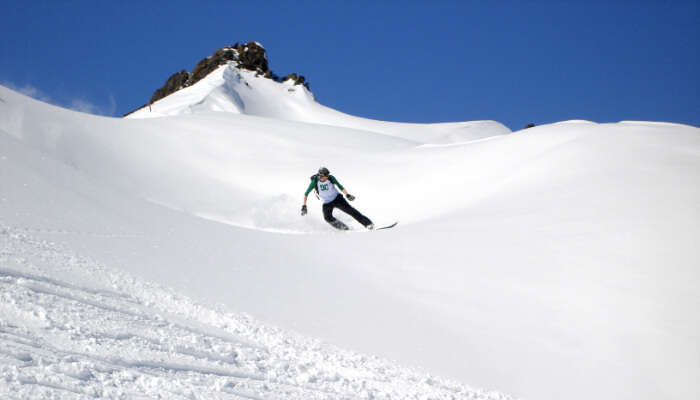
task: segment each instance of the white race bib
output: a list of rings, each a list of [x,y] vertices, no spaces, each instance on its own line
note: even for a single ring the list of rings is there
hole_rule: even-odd
[[[323,181],[319,179],[317,185],[319,195],[324,204],[329,203],[334,200],[339,193],[334,185],[329,178]]]

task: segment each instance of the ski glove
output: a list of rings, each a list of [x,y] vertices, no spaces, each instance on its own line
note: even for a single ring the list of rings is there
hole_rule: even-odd
[[[352,194],[347,194],[346,196],[347,200],[351,201],[355,200],[355,196],[351,195]]]
[[[301,215],[303,216],[307,214],[307,206],[305,205],[303,205],[301,209]]]

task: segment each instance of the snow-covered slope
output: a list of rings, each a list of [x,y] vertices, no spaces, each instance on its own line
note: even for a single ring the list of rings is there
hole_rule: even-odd
[[[290,80],[281,83],[259,76],[255,72],[236,67],[235,63],[231,62],[227,65],[223,65],[196,84],[176,92],[154,103],[131,114],[126,118],[146,118],[218,111],[334,126],[387,134],[425,143],[451,143],[510,133],[508,128],[496,121],[476,121],[452,123],[420,124],[395,123],[365,119],[345,114],[322,105],[315,101],[313,95],[304,86],[296,85]]]
[[[69,398],[71,390],[126,390],[125,382],[135,382],[147,395],[225,397],[233,392],[264,398],[464,398],[477,394],[462,386],[396,366],[394,362],[525,398],[685,399],[700,394],[698,269],[700,226],[700,129],[681,125],[640,122],[611,124],[571,121],[504,135],[488,134],[478,140],[437,143],[439,126],[418,126],[414,138],[368,126],[333,125],[209,110],[160,118],[115,120],[58,109],[0,87],[0,200],[2,291],[3,390],[10,393],[52,393]],[[354,205],[378,223],[400,219],[397,229],[367,233],[359,230],[341,235],[322,222],[319,203],[311,199],[309,216],[298,215],[308,176],[325,164],[357,198]],[[89,321],[93,308],[107,311],[104,318],[124,330],[114,334]],[[360,356],[333,346],[381,357]],[[357,119],[381,128],[385,123]],[[240,316],[249,312],[259,323]],[[115,355],[116,342],[125,348]]]
[[[269,398],[292,399],[354,399],[361,398],[436,399],[470,398],[485,399],[508,399],[502,395],[469,389],[457,382],[440,379],[423,372],[399,367],[385,360],[342,350],[319,341],[266,326],[243,314],[236,314],[206,307],[170,290],[140,281],[122,272],[108,269],[55,244],[34,238],[31,230],[0,226],[0,282],[2,302],[0,306],[0,375],[3,379],[0,388],[1,398],[149,398],[254,399]]]

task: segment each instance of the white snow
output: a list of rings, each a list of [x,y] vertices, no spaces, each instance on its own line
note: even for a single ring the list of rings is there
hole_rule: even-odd
[[[222,111],[280,119],[343,127],[395,136],[424,143],[450,143],[510,133],[508,128],[495,121],[478,121],[453,123],[419,124],[396,123],[366,119],[348,115],[324,106],[315,101],[313,94],[301,85],[293,85],[289,79],[281,83],[259,76],[255,72],[235,67],[235,63],[231,62],[227,65],[223,65],[193,86],[174,93],[156,102],[129,115],[133,119],[199,113],[205,111]]]
[[[272,397],[289,399],[422,398],[449,399],[456,398],[507,399],[501,395],[468,389],[459,383],[438,379],[426,373],[399,367],[382,359],[345,351],[319,341],[263,325],[248,316],[205,307],[162,287],[137,280],[123,273],[105,268],[50,242],[33,238],[31,231],[1,226],[0,282],[2,302],[0,306],[0,377],[0,396],[5,398],[177,398],[258,399]]]
[[[305,88],[275,82],[225,65],[198,84],[165,98],[121,121],[56,108],[0,87],[0,397],[74,397],[319,398],[508,398],[500,393],[473,390],[464,385],[494,389],[516,397],[539,399],[684,399],[700,397],[700,330],[697,295],[700,223],[700,128],[667,123],[629,122],[609,124],[573,120],[512,133],[493,121],[440,124],[399,124],[353,117],[319,105]],[[358,198],[353,204],[378,224],[401,221],[395,229],[364,233],[356,222],[339,216],[356,231],[338,234],[321,219],[319,202],[310,199],[308,216],[298,214],[309,176],[323,164]]]

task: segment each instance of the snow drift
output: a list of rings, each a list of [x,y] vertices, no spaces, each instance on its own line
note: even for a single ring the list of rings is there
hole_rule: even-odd
[[[346,115],[317,104],[306,90],[263,79],[224,65],[199,83],[165,98],[121,121],[54,108],[0,87],[0,161],[2,241],[3,342],[10,345],[3,390],[64,387],[106,390],[104,367],[143,383],[142,373],[158,371],[159,382],[177,382],[176,395],[187,396],[201,378],[212,396],[244,395],[295,398],[459,398],[502,395],[474,391],[434,376],[422,380],[413,372],[392,365],[344,361],[347,354],[323,344],[314,354],[335,360],[326,366],[289,353],[314,347],[305,342],[284,347],[291,370],[266,353],[254,359],[263,364],[261,380],[245,381],[252,363],[230,368],[232,355],[245,353],[244,348],[212,338],[211,329],[254,342],[270,336],[242,335],[232,325],[230,313],[245,312],[270,325],[312,336],[328,343],[416,367],[472,385],[527,398],[680,399],[698,397],[699,351],[697,240],[700,235],[700,130],[686,125],[642,122],[607,124],[572,121],[511,133],[495,122],[414,125],[373,121]],[[52,335],[76,324],[102,341],[107,334],[81,322],[85,303],[126,308],[128,297],[149,316],[157,308],[186,321],[178,324],[167,316],[161,340],[142,334],[155,320],[131,329],[125,321],[126,348],[140,354],[144,342],[159,340],[159,348],[135,361],[100,348],[101,360],[85,359],[67,342]],[[322,221],[319,205],[311,201],[307,217],[297,215],[308,178],[320,165],[326,165],[357,198],[355,206],[378,223],[401,220],[399,227],[381,232],[355,232],[339,234]],[[172,288],[174,294],[223,308],[204,320],[143,288],[142,279]],[[57,360],[33,380],[18,371],[46,352]],[[193,345],[177,343],[180,328],[208,324],[192,337]],[[71,319],[55,320],[51,300],[60,291],[63,295],[57,306],[71,311]],[[136,283],[91,272],[94,268],[137,277]],[[149,382],[149,393],[166,395]],[[304,387],[288,388],[290,382],[304,382]],[[63,262],[48,257],[58,251]]]

